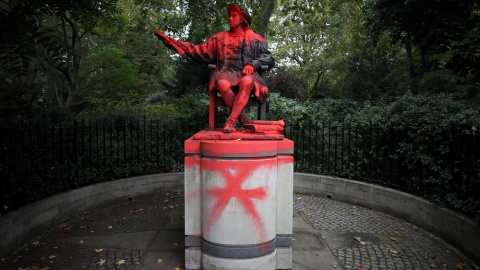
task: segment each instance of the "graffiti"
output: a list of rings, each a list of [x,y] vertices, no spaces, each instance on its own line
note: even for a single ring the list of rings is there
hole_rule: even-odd
[[[245,162],[228,162],[228,170],[225,166],[224,162],[206,162],[201,165],[207,170],[220,172],[223,177],[225,185],[224,187],[215,187],[206,189],[206,195],[210,197],[214,202],[209,216],[206,223],[207,233],[215,223],[217,223],[227,206],[234,204],[242,207],[251,219],[252,223],[256,228],[259,233],[259,237],[262,242],[266,240],[266,234],[263,221],[256,208],[258,201],[262,201],[268,197],[268,186],[262,186],[250,189],[241,188],[251,176],[263,170],[269,170],[278,163],[276,159],[273,159],[260,162],[254,160]]]

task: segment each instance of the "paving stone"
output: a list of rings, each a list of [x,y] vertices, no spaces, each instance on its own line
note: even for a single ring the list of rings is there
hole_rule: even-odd
[[[18,247],[17,251],[0,261],[0,269],[85,269],[184,269],[184,238],[183,231],[184,199],[182,190],[141,196],[122,201],[116,201],[106,206],[91,210],[71,220],[53,227],[37,237]],[[293,194],[294,202],[293,269],[363,269],[380,270],[403,269],[452,269],[478,270],[477,266],[460,252],[444,241],[417,227],[394,217],[376,211],[329,199],[301,194]]]

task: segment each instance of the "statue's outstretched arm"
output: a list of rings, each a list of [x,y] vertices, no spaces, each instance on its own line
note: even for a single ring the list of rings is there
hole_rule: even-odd
[[[177,45],[177,40],[174,39],[170,37],[164,35],[161,31],[157,29],[155,33],[154,33],[165,45],[168,48],[175,50],[182,56],[185,54],[185,51]]]

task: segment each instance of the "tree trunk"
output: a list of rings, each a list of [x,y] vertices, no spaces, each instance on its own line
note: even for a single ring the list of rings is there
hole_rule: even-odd
[[[415,65],[413,59],[412,47],[411,44],[410,37],[406,37],[405,39],[405,43],[407,56],[409,67],[410,88],[410,90],[414,95],[418,94],[418,83],[416,80],[416,76]]]
[[[256,32],[267,40],[268,26],[270,18],[274,10],[277,1],[275,0],[261,0],[260,3],[260,10],[257,16],[256,21]]]
[[[413,55],[411,43],[409,38],[406,38],[405,41],[407,55],[409,67],[410,87],[410,91],[416,96],[419,92],[419,87],[420,81],[425,73],[429,68],[429,60],[427,54],[421,49],[420,54],[421,59],[417,69],[413,59]]]

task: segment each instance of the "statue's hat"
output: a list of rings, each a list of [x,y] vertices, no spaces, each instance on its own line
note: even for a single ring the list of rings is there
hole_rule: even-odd
[[[230,17],[230,15],[232,12],[236,12],[247,22],[250,27],[251,23],[251,17],[247,11],[240,5],[234,4],[229,4],[227,8],[227,12]]]

